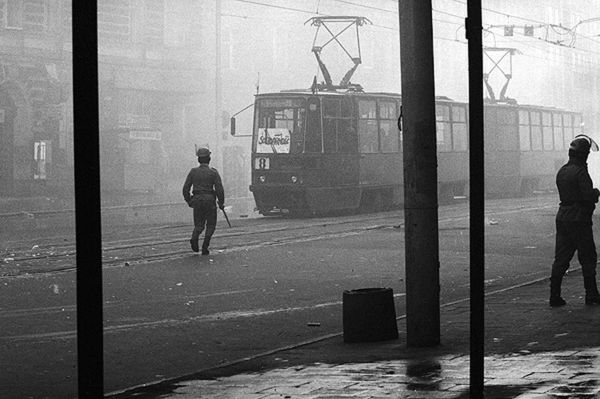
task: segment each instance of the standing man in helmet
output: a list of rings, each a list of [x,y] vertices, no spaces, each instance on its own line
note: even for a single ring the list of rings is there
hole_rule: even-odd
[[[566,301],[561,296],[561,285],[563,277],[569,267],[569,264],[576,250],[582,269],[585,291],[585,303],[589,305],[600,304],[600,295],[597,288],[596,277],[596,268],[597,256],[592,227],[592,215],[599,197],[600,192],[597,188],[593,188],[592,181],[587,169],[587,160],[590,150],[598,151],[598,145],[589,137],[585,135],[578,135],[572,141],[569,148],[569,161],[557,172],[556,181],[560,199],[559,209],[556,218],[556,237],[555,258],[552,267],[550,282],[550,306],[555,307],[566,305]]]
[[[216,200],[220,209],[224,210],[224,191],[220,175],[216,169],[209,167],[211,151],[207,148],[202,147],[197,150],[196,154],[198,158],[199,166],[191,169],[187,176],[186,180],[183,187],[183,195],[186,202],[193,210],[194,228],[190,242],[192,250],[199,253],[199,236],[206,227],[202,248],[202,255],[208,255],[210,242],[212,236],[216,228],[217,214]],[[192,195],[189,193],[192,188]]]

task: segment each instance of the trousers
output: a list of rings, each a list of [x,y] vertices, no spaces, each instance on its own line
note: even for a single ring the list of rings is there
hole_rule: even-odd
[[[215,232],[217,219],[217,208],[214,200],[192,200],[191,205],[193,209],[193,213],[194,229],[192,235],[192,240],[198,240],[200,235],[204,230],[206,228],[202,249],[208,249],[212,236]]]
[[[561,279],[569,267],[569,264],[576,250],[579,262],[582,266],[582,272],[584,277],[595,277],[596,273],[596,269],[597,255],[591,222],[578,222],[562,221],[556,220],[556,235],[555,258],[552,267],[552,277]]]

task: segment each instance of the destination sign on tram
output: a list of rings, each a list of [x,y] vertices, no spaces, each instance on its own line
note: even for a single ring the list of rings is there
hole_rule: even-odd
[[[277,154],[279,153],[290,154],[290,139],[291,135],[289,130],[284,128],[258,128],[257,147],[257,153],[270,153]]]

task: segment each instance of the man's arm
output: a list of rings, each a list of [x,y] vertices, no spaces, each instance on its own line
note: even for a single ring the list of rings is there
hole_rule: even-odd
[[[214,186],[215,192],[219,206],[222,210],[224,207],[224,200],[225,202],[224,193],[224,189],[222,183],[221,178],[218,172],[215,169],[215,179]]]
[[[592,207],[598,202],[598,190],[593,188],[593,184],[588,172],[583,169],[578,175],[578,183],[582,198],[585,203]]]
[[[190,190],[192,186],[192,171],[190,171],[187,176],[182,190],[183,196],[187,204],[188,203],[189,204],[191,197]]]

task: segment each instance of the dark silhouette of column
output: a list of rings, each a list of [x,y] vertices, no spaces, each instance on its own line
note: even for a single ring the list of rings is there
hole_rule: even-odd
[[[103,345],[101,231],[100,200],[99,131],[97,29],[97,0],[92,0],[72,1],[73,70],[75,201],[77,282],[77,347],[78,369],[78,398],[101,398],[103,394]]]
[[[485,253],[484,224],[484,122],[483,99],[483,68],[482,33],[481,0],[468,0],[467,6],[468,17],[465,23],[468,44],[469,84],[469,135],[470,149],[469,153],[470,171],[470,326],[470,398],[483,398],[484,376],[484,258]]]
[[[431,0],[399,0],[402,96],[403,148],[404,176],[406,292],[406,303],[407,345],[413,347],[434,346],[440,344],[439,265],[438,208],[437,191],[437,168],[433,47]]]

